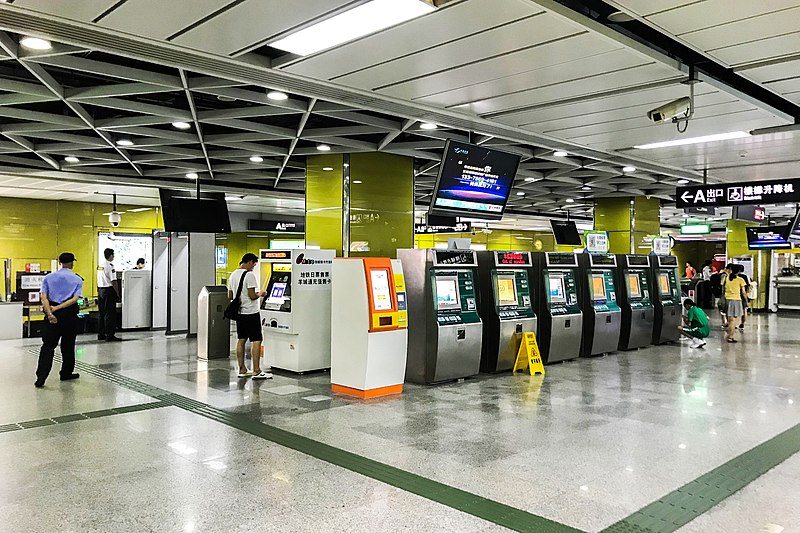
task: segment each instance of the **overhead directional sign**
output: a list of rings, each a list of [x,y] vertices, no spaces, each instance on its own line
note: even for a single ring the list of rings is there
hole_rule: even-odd
[[[676,192],[676,208],[692,208],[710,206],[730,206],[750,204],[775,204],[796,202],[800,201],[800,178],[740,183],[677,187]]]

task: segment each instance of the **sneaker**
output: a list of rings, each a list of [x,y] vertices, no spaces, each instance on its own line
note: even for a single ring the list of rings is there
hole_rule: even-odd
[[[259,380],[272,379],[273,377],[272,373],[270,372],[261,371],[260,373],[256,374],[253,375],[252,379],[255,380]]]
[[[700,348],[706,345],[706,342],[700,339],[696,339],[691,343],[690,347],[693,348]]]
[[[247,371],[238,373],[237,376],[239,378],[244,378],[252,376],[252,372],[248,370]]]
[[[36,388],[43,388],[45,383],[43,380],[39,380],[37,379],[34,384]]]

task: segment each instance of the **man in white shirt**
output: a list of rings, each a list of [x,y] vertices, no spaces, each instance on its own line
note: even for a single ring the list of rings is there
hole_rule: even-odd
[[[253,369],[252,376],[254,380],[269,379],[273,376],[269,370],[265,371],[260,368],[262,335],[259,307],[259,298],[265,295],[258,292],[258,281],[252,271],[259,260],[255,254],[247,253],[242,258],[239,268],[232,273],[228,282],[228,291],[229,299],[233,300],[240,291],[240,308],[236,321],[238,341],[236,347],[236,352],[238,364],[238,377],[243,378],[251,375],[245,364],[245,349],[247,340],[251,341],[251,356]]]
[[[117,303],[119,300],[117,289],[116,271],[113,264],[114,256],[114,250],[107,247],[104,251],[105,262],[98,266],[98,277],[97,281],[98,293],[99,318],[98,331],[98,340],[104,340],[108,342],[114,342],[122,340],[115,335],[117,318]]]

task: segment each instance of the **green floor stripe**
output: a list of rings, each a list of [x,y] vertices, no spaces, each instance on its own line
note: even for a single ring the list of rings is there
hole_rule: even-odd
[[[10,424],[0,425],[0,433],[42,427],[52,426],[76,421],[92,419],[153,409],[165,407],[171,405],[162,401],[155,401],[132,405],[117,407],[113,408],[66,415],[54,417],[14,423]]]

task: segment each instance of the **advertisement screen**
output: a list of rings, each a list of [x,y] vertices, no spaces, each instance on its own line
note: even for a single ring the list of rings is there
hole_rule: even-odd
[[[746,228],[746,233],[748,241],[748,248],[752,250],[757,249],[784,248],[791,248],[792,246],[790,242],[786,240],[786,236],[792,229],[785,226],[763,226],[759,227],[750,227]]]
[[[457,280],[453,278],[436,278],[436,294],[437,310],[460,309],[459,293],[458,292]]]
[[[521,156],[470,144],[447,140],[437,182],[430,208],[431,214],[469,214],[478,218],[500,219],[505,209]]]
[[[607,299],[605,283],[604,276],[601,274],[593,274],[592,277],[592,282],[593,300],[598,301]]]
[[[672,294],[670,286],[668,274],[661,273],[663,274],[659,274],[659,281],[660,295],[668,296]]]
[[[629,298],[641,298],[642,294],[641,293],[640,280],[638,274],[628,274],[628,279],[627,279]]]
[[[551,303],[566,303],[563,277],[559,276],[549,276],[549,299]]]
[[[372,289],[373,307],[374,311],[384,311],[391,310],[393,306],[392,303],[391,292],[389,282],[389,274],[387,270],[383,269],[379,269],[370,271]]]
[[[268,304],[282,305],[284,303],[287,283],[283,282],[277,282],[273,284],[272,289],[267,299]]]
[[[497,294],[498,304],[502,306],[513,305],[517,305],[517,297],[515,287],[515,278],[512,274],[511,276],[498,276],[497,281]]]

